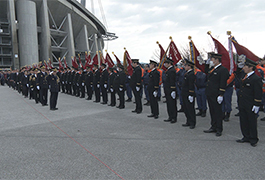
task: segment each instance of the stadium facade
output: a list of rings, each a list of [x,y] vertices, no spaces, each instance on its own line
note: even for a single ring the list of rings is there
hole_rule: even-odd
[[[97,51],[101,51],[104,47],[104,38],[109,38],[108,33],[104,25],[90,12],[80,3],[75,0],[0,0],[0,68],[17,68],[42,61],[51,59],[54,65],[58,64],[58,58],[66,57],[67,64],[71,66],[71,57],[81,54],[82,59],[84,60],[85,52],[91,52],[91,56],[93,57]]]

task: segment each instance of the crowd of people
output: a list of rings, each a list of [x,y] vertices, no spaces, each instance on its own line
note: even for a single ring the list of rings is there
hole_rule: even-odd
[[[204,72],[196,67],[194,63],[188,60],[183,60],[175,64],[170,57],[164,62],[165,72],[158,68],[158,63],[151,59],[149,64],[145,64],[143,68],[137,59],[132,59],[133,74],[129,75],[125,70],[123,65],[119,64],[115,67],[109,68],[103,63],[99,66],[95,64],[91,67],[81,68],[72,68],[68,67],[60,70],[55,68],[48,70],[43,66],[37,68],[27,69],[23,66],[20,70],[6,71],[1,71],[0,75],[1,85],[5,84],[22,94],[25,98],[34,99],[37,105],[40,101],[43,107],[48,105],[47,93],[50,88],[50,110],[59,110],[56,106],[59,92],[82,98],[88,97],[85,100],[91,100],[94,95],[94,103],[100,103],[104,105],[115,106],[120,109],[125,109],[125,102],[131,102],[133,96],[135,101],[135,109],[131,112],[141,114],[143,109],[142,100],[143,95],[147,102],[143,105],[150,106],[150,113],[149,118],[159,118],[159,102],[163,91],[167,110],[168,118],[163,121],[173,123],[177,122],[178,113],[184,112],[186,119],[186,123],[181,126],[192,128],[193,130],[196,126],[196,116],[206,117],[207,105],[207,101],[211,120],[209,129],[204,131],[206,133],[215,133],[216,136],[221,136],[223,129],[223,121],[229,121],[232,108],[231,104],[233,91],[235,89],[237,97],[237,109],[240,111],[235,115],[240,117],[240,125],[243,138],[236,141],[240,143],[248,142],[254,147],[258,144],[257,119],[259,111],[264,111],[265,97],[263,90],[263,84],[265,57],[258,63],[244,57],[244,61],[237,62],[237,70],[230,75],[226,68],[222,66],[222,55],[213,53],[210,53],[210,58],[206,64]],[[177,99],[179,99],[181,107],[177,110]],[[197,102],[197,114],[195,108],[195,99]],[[128,98],[125,101],[125,93]],[[264,121],[265,117],[260,119]]]

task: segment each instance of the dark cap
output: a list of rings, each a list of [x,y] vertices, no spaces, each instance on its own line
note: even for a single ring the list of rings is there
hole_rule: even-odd
[[[166,58],[165,63],[168,63],[173,64],[175,62],[171,59],[173,58],[167,57],[167,60]]]
[[[43,65],[39,68],[43,69],[44,67],[44,69],[47,68]]]
[[[185,65],[194,66],[196,65],[191,61],[190,61],[187,59],[185,59]]]
[[[245,65],[248,66],[253,66],[253,67],[257,66],[257,63],[254,61],[248,58],[246,58]]]
[[[124,66],[120,64],[118,64],[118,68],[124,69]]]
[[[154,60],[150,60],[150,65],[151,63],[157,65],[157,62]]]
[[[222,55],[220,54],[214,53],[213,52],[209,53],[209,54],[211,58],[221,59],[222,57]]]
[[[139,59],[132,59],[132,63],[139,63]]]
[[[104,63],[102,63],[101,66],[106,67],[106,64]]]

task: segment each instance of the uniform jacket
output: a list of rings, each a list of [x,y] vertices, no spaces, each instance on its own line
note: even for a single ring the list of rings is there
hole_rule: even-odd
[[[119,88],[122,88],[123,91],[126,90],[126,84],[125,86],[126,81],[125,83],[126,79],[126,75],[124,71],[119,71],[114,79],[113,85],[116,90],[119,90]]]
[[[156,70],[158,69],[156,69],[152,70],[149,74],[149,80],[147,89],[149,92],[153,92],[158,90],[159,89],[160,73]]]
[[[195,85],[194,87],[195,77],[194,71],[193,69],[189,71],[184,74],[184,79],[182,84],[182,88],[181,95],[191,96],[195,96]]]
[[[60,78],[56,75],[51,74],[51,75],[48,76],[47,79],[48,82],[50,87],[50,92],[59,92],[59,86]]]
[[[176,71],[172,65],[166,72],[166,76],[164,84],[166,93],[171,93],[172,91],[176,91]]]
[[[37,86],[40,86],[42,88],[48,88],[48,83],[46,79],[48,75],[47,74],[46,72],[42,73],[44,72],[39,72],[37,75]]]
[[[131,88],[134,89],[137,85],[137,87],[141,87],[142,85],[142,70],[140,66],[136,66],[138,67],[135,67],[133,73],[131,77],[130,84]]]
[[[107,69],[104,69],[101,74],[100,79],[100,85],[103,86],[104,84],[108,84],[108,79],[109,75]]]

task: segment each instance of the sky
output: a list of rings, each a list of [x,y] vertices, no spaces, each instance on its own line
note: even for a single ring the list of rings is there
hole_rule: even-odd
[[[214,50],[214,44],[207,32],[211,30],[212,36],[218,39],[228,50],[228,38],[227,31],[231,31],[238,43],[246,47],[259,57],[263,57],[265,53],[264,43],[265,41],[265,0],[221,0],[217,1],[209,0],[165,0],[161,1],[149,0],[96,0],[94,3],[94,14],[102,23],[103,21],[98,1],[102,3],[107,24],[104,24],[109,32],[115,33],[119,38],[113,41],[105,42],[105,47],[113,59],[112,51],[122,60],[125,46],[131,57],[146,63],[151,59],[159,60],[156,55],[159,50],[157,40],[166,50],[170,42],[169,38],[171,35],[173,39],[179,50],[187,50],[189,41],[187,36],[192,36],[192,40],[199,51],[202,52],[206,60],[206,53]],[[91,11],[91,0],[87,0],[87,9]]]

